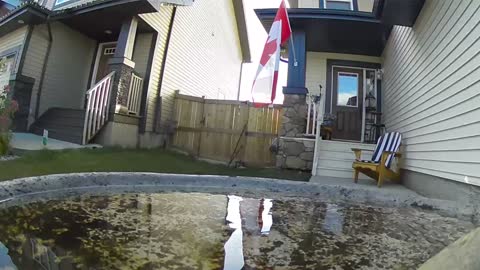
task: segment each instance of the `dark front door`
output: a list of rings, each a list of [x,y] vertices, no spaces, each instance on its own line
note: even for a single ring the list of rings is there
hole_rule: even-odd
[[[338,67],[333,67],[333,77],[332,112],[336,117],[335,126],[334,126],[332,135],[333,139],[344,140],[360,141],[361,137],[363,116],[363,70],[359,69]]]
[[[97,71],[95,82],[96,83],[97,83],[104,78],[109,74],[109,60],[114,56],[116,48],[116,44],[104,44],[106,45],[101,45],[101,50],[99,55]]]

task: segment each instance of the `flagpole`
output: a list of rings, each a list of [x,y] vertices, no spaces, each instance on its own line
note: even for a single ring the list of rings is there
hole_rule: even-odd
[[[293,52],[294,62],[294,66],[296,67],[298,66],[298,62],[297,60],[295,47],[294,42],[294,35],[293,31],[291,31],[291,35],[290,40]],[[285,11],[287,14],[287,18],[289,18],[288,11],[288,9],[285,9]],[[289,25],[290,27],[290,22],[288,23]],[[284,0],[282,0],[283,3]]]
[[[298,62],[297,60],[295,47],[293,39],[294,37],[293,31],[292,31],[290,39],[291,44],[293,52],[294,62],[294,66],[296,67],[298,66]]]

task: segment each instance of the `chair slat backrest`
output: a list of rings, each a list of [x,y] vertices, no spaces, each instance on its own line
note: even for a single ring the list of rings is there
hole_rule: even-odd
[[[400,147],[402,137],[400,133],[396,132],[392,132],[386,134],[379,138],[374,153],[372,157],[372,161],[376,163],[380,163],[383,151],[387,151],[397,153]],[[389,168],[394,157],[394,155],[389,155],[386,162],[386,167]]]

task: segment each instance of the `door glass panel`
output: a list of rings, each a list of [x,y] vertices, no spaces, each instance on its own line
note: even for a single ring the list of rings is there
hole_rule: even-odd
[[[348,0],[348,2],[344,1],[331,1],[327,0],[326,3],[326,9],[332,9],[347,10],[351,10],[351,4]]]
[[[345,106],[358,107],[358,91],[359,79],[357,74],[343,73],[338,73],[337,106]]]

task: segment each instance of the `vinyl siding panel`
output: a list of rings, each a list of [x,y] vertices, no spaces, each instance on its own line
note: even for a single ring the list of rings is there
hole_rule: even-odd
[[[152,63],[150,79],[148,88],[147,101],[146,132],[150,132],[154,130],[155,112],[160,85],[160,77],[166,42],[169,24],[173,9],[174,8],[166,6],[167,7],[162,7],[160,11],[156,13],[142,14],[139,16],[152,26],[158,33],[154,54],[154,58]],[[144,53],[148,54],[148,51]]]
[[[33,86],[31,98],[30,107],[29,123],[32,123],[34,120],[34,116],[38,91],[41,78],[42,69],[44,65],[45,58],[48,48],[48,34],[46,25],[36,25],[33,29],[26,53],[24,65],[22,72],[23,75],[33,78],[35,81]]]
[[[145,78],[145,74],[146,74],[149,57],[149,54],[153,36],[153,34],[138,34],[136,38],[135,43],[133,54],[133,59],[132,59],[135,63],[135,71],[139,73],[142,78]]]
[[[384,120],[389,130],[401,132],[404,137],[405,153],[403,165],[405,169],[458,181],[480,185],[480,105],[480,9],[480,2],[472,0],[450,1],[439,1],[427,0],[423,9],[413,28],[395,26],[384,51],[384,66],[385,72],[383,85]]]
[[[320,8],[320,1],[318,0],[298,0],[298,8]]]
[[[88,89],[88,81],[97,42],[61,23],[53,23],[52,27],[53,41],[50,55],[48,61],[44,84],[41,97],[40,108],[40,115],[50,108],[55,107],[69,108],[78,109],[83,108],[85,94]]]
[[[28,27],[26,26],[0,37],[0,56],[2,56],[8,51],[12,49],[18,49],[17,53],[16,54],[16,65],[15,70],[11,73],[17,73],[17,71],[19,63],[21,56],[22,49],[25,42],[26,36],[28,31]]]
[[[197,96],[204,96],[215,99],[236,99],[237,95],[242,59],[242,54],[232,0],[203,0],[194,2],[192,6],[178,8],[168,53],[164,79],[161,91],[163,100],[162,107],[162,122],[172,118],[173,112],[174,91],[179,89],[182,94]]]

